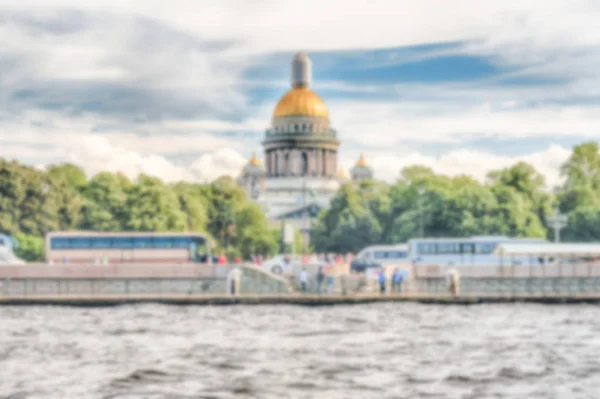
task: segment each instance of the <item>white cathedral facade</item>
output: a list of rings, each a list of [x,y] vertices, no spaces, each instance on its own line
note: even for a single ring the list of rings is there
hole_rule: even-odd
[[[338,133],[332,126],[326,104],[310,87],[311,79],[311,61],[305,53],[297,53],[292,61],[292,87],[279,101],[273,113],[270,127],[266,129],[263,143],[264,155],[262,163],[255,154],[239,175],[238,181],[253,199],[259,203],[269,219],[273,221],[292,221],[307,229],[307,225],[301,225],[302,221],[309,223],[322,209],[326,209],[343,182],[347,179],[338,167],[338,149],[340,144]],[[353,181],[373,178],[373,173],[362,156],[350,173]]]

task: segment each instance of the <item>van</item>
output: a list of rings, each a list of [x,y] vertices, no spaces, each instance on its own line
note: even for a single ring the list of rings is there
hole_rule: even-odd
[[[364,249],[355,257],[350,266],[351,272],[358,273],[362,273],[371,268],[378,268],[387,264],[402,263],[408,261],[408,245],[401,244],[399,245],[385,245],[371,246]]]

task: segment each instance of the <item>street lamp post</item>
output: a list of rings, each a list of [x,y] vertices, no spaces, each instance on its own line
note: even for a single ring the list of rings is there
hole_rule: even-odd
[[[419,186],[418,191],[418,200],[419,220],[419,225],[420,237],[424,239],[424,221],[423,212],[422,199],[425,192],[424,188]]]
[[[307,192],[306,175],[303,175],[302,180],[302,229],[301,227],[302,235],[302,255],[306,255],[308,251],[308,242],[310,235],[310,223],[307,205]]]
[[[42,207],[43,213],[42,211],[43,217],[42,223],[41,234],[45,236],[47,232],[48,217],[46,203],[47,196],[49,192],[50,188],[48,184],[44,183],[41,188],[42,196]]]
[[[558,209],[554,208],[553,214],[547,217],[550,227],[554,228],[554,240],[556,243],[560,242],[560,230],[567,226],[568,222],[568,218],[567,215],[559,213]]]

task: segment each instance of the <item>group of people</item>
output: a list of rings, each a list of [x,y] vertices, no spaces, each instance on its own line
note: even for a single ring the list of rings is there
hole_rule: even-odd
[[[335,282],[333,274],[330,268],[326,271],[324,267],[320,266],[318,269],[316,276],[316,291],[319,295],[324,292],[324,284],[327,288],[327,293],[332,294],[334,291],[334,282]],[[304,266],[300,273],[299,280],[302,293],[307,293],[309,288],[309,276],[308,272]]]
[[[319,295],[324,292],[324,286],[328,287],[327,288],[326,292],[330,294],[334,293],[334,276],[330,270],[326,270],[322,266],[318,268],[316,276],[316,291]],[[391,293],[400,293],[402,290],[402,285],[406,276],[406,272],[400,269],[396,268],[391,277]],[[309,275],[306,267],[303,267],[299,277],[300,288],[303,293],[307,293],[309,289]],[[378,273],[378,281],[381,295],[385,294],[387,290],[387,276],[384,268],[382,266]]]
[[[391,290],[392,293],[400,293],[403,281],[405,277],[405,273],[400,269],[396,268],[393,273],[391,277],[391,283],[392,281]],[[381,295],[384,295],[386,293],[387,283],[387,278],[385,270],[383,267],[381,267],[378,274],[378,281]]]
[[[349,264],[352,260],[354,255],[350,253],[346,254],[318,254],[306,255],[302,257],[302,262],[305,264],[312,262],[319,261],[327,262],[329,264]],[[224,252],[215,257],[215,263],[223,264],[234,263],[238,264],[243,262],[243,260],[239,255],[232,258],[227,256]],[[255,254],[250,257],[250,261],[259,266],[263,264],[263,262],[269,260],[271,257],[267,255]],[[289,254],[285,256],[289,258]]]

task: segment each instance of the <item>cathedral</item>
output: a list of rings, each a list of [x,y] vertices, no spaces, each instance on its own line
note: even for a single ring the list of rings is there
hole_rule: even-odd
[[[332,198],[347,179],[342,170],[338,168],[338,150],[340,143],[337,130],[332,126],[327,105],[311,88],[312,67],[310,58],[305,53],[298,53],[293,58],[291,68],[291,89],[281,97],[272,115],[271,125],[266,130],[262,144],[264,152],[262,163],[255,154],[241,172],[238,181],[253,199],[259,203],[269,219],[275,221],[309,222],[323,209],[327,208]],[[356,181],[373,178],[373,173],[362,155],[351,172],[351,180]],[[299,224],[306,232],[310,226]]]

